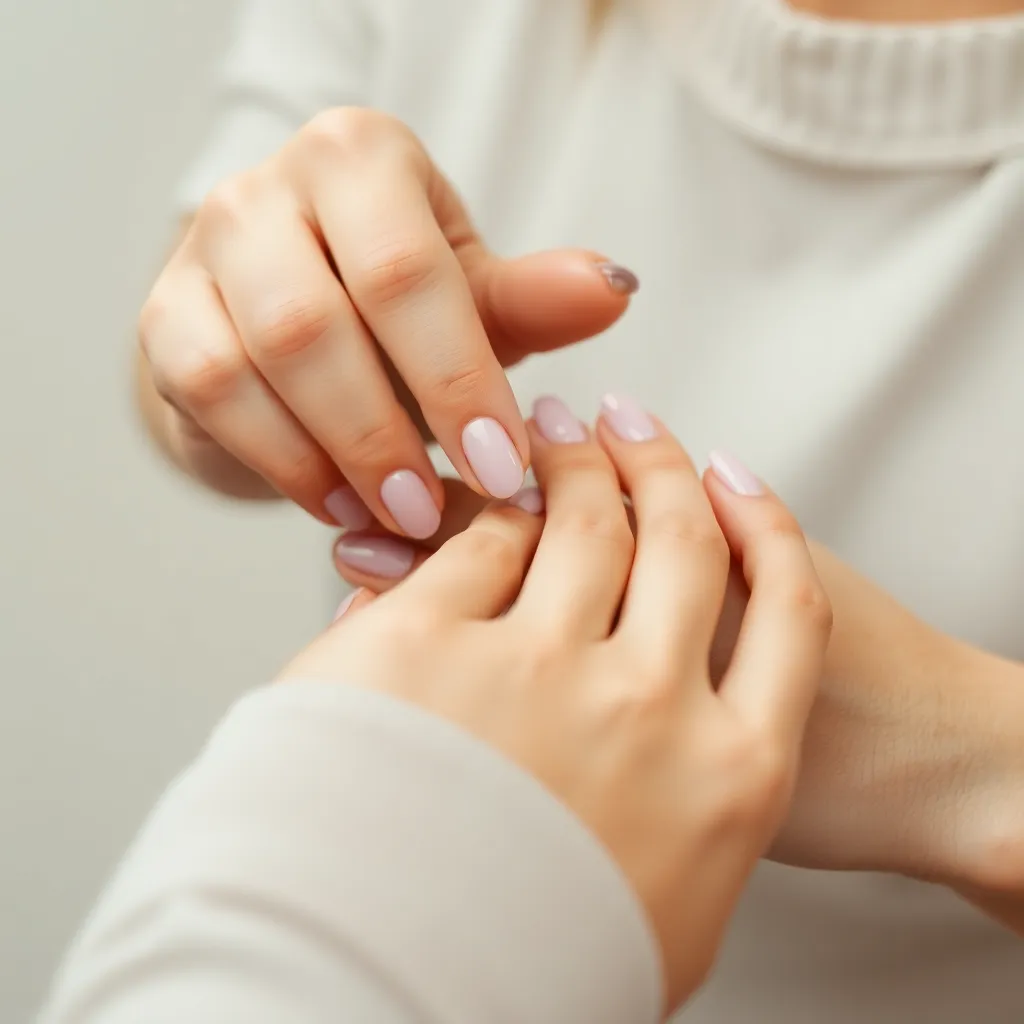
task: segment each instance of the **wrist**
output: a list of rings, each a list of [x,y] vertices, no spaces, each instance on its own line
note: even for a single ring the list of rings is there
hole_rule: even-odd
[[[961,710],[960,732],[959,777],[951,795],[944,801],[953,807],[950,850],[944,882],[959,891],[978,891],[1008,895],[1024,895],[1024,667],[954,642],[951,662],[961,683],[961,695],[956,704]]]

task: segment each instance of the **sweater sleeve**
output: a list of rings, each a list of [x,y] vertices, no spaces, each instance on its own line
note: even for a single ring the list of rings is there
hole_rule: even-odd
[[[225,718],[194,765],[168,789],[69,952],[42,1018],[44,1024],[261,1024],[338,1022],[465,1024],[642,1024],[659,1020],[662,996],[658,951],[642,909],[611,858],[577,819],[531,777],[458,728],[385,696],[336,683],[278,684],[246,696]]]
[[[184,214],[193,211],[217,182],[250,168],[268,158],[318,112],[339,105],[370,105],[382,25],[370,15],[367,0],[241,0],[223,60],[217,70],[213,125],[207,144],[187,171],[178,189],[178,204]]]

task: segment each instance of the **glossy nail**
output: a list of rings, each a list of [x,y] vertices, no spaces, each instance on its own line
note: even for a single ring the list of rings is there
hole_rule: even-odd
[[[410,545],[396,538],[353,534],[345,534],[335,545],[335,554],[341,562],[368,575],[389,579],[400,579],[407,575],[411,569],[415,558],[415,549]]]
[[[358,588],[348,595],[341,603],[338,608],[332,621],[336,622],[344,616],[348,611],[357,597],[361,592],[362,588]]]
[[[471,422],[465,427],[462,437],[463,450],[469,464],[481,485],[488,494],[499,499],[507,499],[516,494],[522,486],[525,478],[522,462],[516,449],[504,428],[495,420],[488,418],[479,418]]]
[[[433,535],[440,526],[441,515],[426,485],[417,474],[409,470],[401,470],[392,474],[383,481],[380,493],[382,502],[388,510],[401,530],[413,539],[424,539]]]
[[[533,406],[533,418],[542,436],[550,442],[559,444],[580,443],[587,440],[587,432],[583,425],[560,399],[550,396],[545,396],[538,399]]]
[[[758,496],[763,494],[765,490],[764,486],[758,477],[733,455],[722,451],[713,451],[709,456],[709,462],[712,470],[722,483],[736,494],[744,496]]]
[[[373,515],[352,487],[344,485],[328,495],[324,502],[324,506],[327,512],[340,527],[349,530],[363,530],[369,527],[374,521]]]
[[[624,295],[633,295],[639,290],[640,284],[638,277],[627,268],[611,261],[606,261],[598,264],[598,268],[614,292]]]
[[[531,486],[523,489],[508,500],[510,504],[532,515],[540,515],[544,510],[544,498],[539,488]]]
[[[601,403],[601,416],[619,438],[629,442],[642,442],[654,439],[658,432],[653,420],[635,401],[623,395],[606,394]]]

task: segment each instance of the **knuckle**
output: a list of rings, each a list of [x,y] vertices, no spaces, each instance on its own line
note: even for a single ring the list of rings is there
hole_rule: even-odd
[[[433,401],[442,406],[460,406],[484,389],[487,373],[483,368],[472,366],[459,366],[445,369],[429,386],[428,391]]]
[[[772,738],[751,726],[741,731],[725,749],[721,769],[723,777],[730,780],[730,790],[734,795],[735,816],[741,820],[757,820],[775,816],[780,808],[786,805],[791,795],[794,781],[793,761]]]
[[[309,496],[327,493],[335,471],[324,454],[315,448],[308,447],[274,468],[272,483],[283,493],[290,496]]]
[[[241,348],[213,348],[198,346],[191,346],[178,351],[173,359],[153,368],[160,392],[170,394],[186,408],[199,409],[209,408],[230,399],[245,371],[248,362]]]
[[[205,231],[234,229],[245,220],[256,198],[257,180],[255,174],[243,174],[228,178],[216,185],[206,197],[197,212],[196,221],[198,227]]]
[[[371,467],[391,462],[403,448],[406,431],[396,416],[380,419],[348,424],[346,431],[340,442],[341,454],[348,465],[363,467]]]
[[[145,301],[140,311],[137,323],[138,337],[144,353],[148,359],[153,359],[152,341],[155,336],[167,322],[169,307],[161,292],[155,287]]]
[[[274,362],[298,356],[308,351],[327,335],[335,321],[335,312],[327,302],[309,298],[292,298],[278,305],[255,330],[253,345],[259,358]]]
[[[730,556],[729,549],[721,530],[712,517],[696,516],[681,509],[665,509],[652,514],[641,523],[641,529],[657,538],[666,539],[674,544],[697,550],[713,558],[717,562],[728,564]]]
[[[624,556],[632,557],[636,545],[625,515],[624,508],[617,509],[577,508],[564,510],[551,524],[561,532],[570,533],[586,541],[593,541],[609,547]]]
[[[526,548],[526,530],[518,526],[510,517],[489,514],[479,518],[463,535],[461,547],[463,556],[469,560],[482,562],[490,566],[496,576],[507,576],[520,573],[523,567]]]
[[[395,119],[384,113],[368,108],[342,106],[329,109],[318,114],[308,122],[302,134],[303,141],[313,150],[335,159],[348,159],[365,153],[379,145],[381,141],[397,131],[404,132],[404,127]]]
[[[377,307],[388,307],[413,294],[429,290],[435,279],[441,261],[438,254],[429,247],[408,238],[395,242],[380,245],[365,256],[362,266],[346,276],[346,285],[364,304]]]
[[[807,578],[793,581],[787,585],[779,584],[777,595],[778,601],[785,611],[800,621],[804,622],[817,633],[827,636],[831,633],[833,622],[833,612],[831,603],[821,584],[816,580]]]

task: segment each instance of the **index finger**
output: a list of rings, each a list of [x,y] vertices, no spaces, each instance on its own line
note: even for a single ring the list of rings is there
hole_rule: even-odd
[[[734,705],[745,717],[795,747],[799,745],[818,690],[831,629],[831,606],[814,566],[807,543],[797,521],[780,500],[731,457],[717,452],[712,457],[712,470],[705,477],[705,486],[725,536],[742,567],[751,594],[732,659],[718,692],[721,697]]]
[[[429,427],[462,478],[479,492],[502,500],[521,489],[530,455],[527,434],[513,391],[488,339],[463,268],[437,218],[430,195],[432,169],[428,161],[402,160],[390,148],[353,155],[337,167],[319,166],[311,172],[312,203],[343,284],[357,310],[413,394]],[[472,233],[467,220],[464,233]]]

